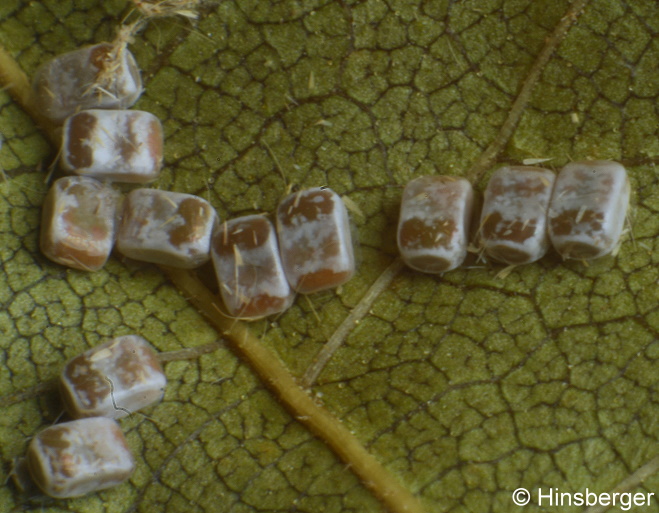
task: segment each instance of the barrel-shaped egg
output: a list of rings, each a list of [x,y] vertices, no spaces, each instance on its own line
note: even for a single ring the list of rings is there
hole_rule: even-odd
[[[51,187],[43,204],[40,243],[41,251],[50,259],[56,262],[79,270],[94,271],[103,267],[107,260],[114,244],[117,209],[119,205],[119,194],[110,187],[92,178],[84,177],[65,177],[55,181]]]
[[[36,72],[33,83],[37,107],[44,116],[56,122],[61,122],[69,116],[81,110],[98,108],[113,109],[127,109],[136,102],[142,91],[142,84],[139,69],[132,54],[125,48],[105,43],[101,43],[59,55],[42,65]]]
[[[233,219],[222,224],[215,232],[211,247],[211,254],[219,284],[221,296],[230,315],[242,318],[257,318],[281,312],[291,306],[294,296],[287,280],[281,263],[275,230],[268,218],[262,215],[252,215]]]
[[[95,417],[50,426],[37,434],[30,443],[26,459],[30,475],[39,488],[48,495],[57,498],[67,498],[76,497],[108,488],[124,482],[134,470],[134,461],[121,429],[114,419]]]
[[[404,190],[401,205],[397,239],[400,253],[406,264],[414,269],[428,273],[440,273],[454,269],[462,263],[467,253],[468,234],[473,202],[473,193],[471,185],[466,179],[452,176],[423,176],[408,183]]]
[[[75,174],[93,177],[98,179],[132,183],[145,183],[155,180],[159,175],[162,166],[163,152],[163,134],[160,120],[151,113],[137,110],[110,110],[94,109],[83,111],[66,119],[63,129],[63,139],[61,153],[61,166],[66,170]]]
[[[568,259],[591,259],[603,256],[611,252],[618,245],[623,229],[630,198],[630,186],[626,170],[620,163],[609,161],[585,161],[570,163],[562,169],[557,177],[549,209],[549,233],[552,244],[559,254]]]
[[[355,270],[354,254],[347,211],[342,199],[333,191],[325,187],[302,190],[283,198],[277,209],[277,229],[283,268],[292,289],[305,294],[339,286],[351,278]]]
[[[152,189],[137,189],[129,193],[124,203],[122,219],[117,236],[117,248],[123,255],[138,260],[187,269],[198,267],[210,259],[210,243],[213,230],[217,222],[217,215],[211,205],[200,197],[188,194]]]
[[[115,418],[121,418],[132,412],[148,406],[162,399],[166,382],[166,378],[156,354],[146,340],[136,334],[116,338],[94,347],[69,361],[61,373],[59,383],[64,403],[69,414],[74,418],[101,416]]]
[[[546,252],[549,246],[549,240],[547,230],[547,211],[554,183],[555,176],[551,171],[537,167],[517,166],[501,167],[492,174],[485,191],[479,231],[481,243],[486,253],[496,260],[513,265],[529,263],[540,259]]]

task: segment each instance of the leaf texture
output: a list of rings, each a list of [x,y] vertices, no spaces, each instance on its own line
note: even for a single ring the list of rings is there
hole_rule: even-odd
[[[591,158],[618,160],[628,168],[633,191],[631,228],[617,254],[590,263],[563,262],[555,253],[500,277],[501,267],[475,262],[436,278],[404,269],[394,274],[359,316],[310,390],[432,512],[513,512],[512,491],[523,486],[533,492],[527,511],[541,511],[536,490],[608,492],[619,487],[646,494],[659,487],[652,459],[658,456],[659,260],[659,136],[659,9],[653,0],[591,0],[546,63],[512,133],[500,133],[539,56],[570,9],[570,3],[526,0],[434,1],[408,0],[322,1],[230,0],[202,5],[197,23],[167,18],[155,21],[130,45],[144,73],[145,93],[135,107],[155,113],[166,127],[165,171],[154,187],[197,194],[211,201],[222,219],[258,212],[272,212],[288,186],[328,186],[351,200],[361,256],[357,276],[339,290],[298,298],[291,309],[279,317],[253,323],[250,329],[299,377],[396,257],[395,228],[402,186],[413,177],[435,173],[468,176],[481,191],[492,168],[530,158],[552,158],[545,165],[557,169],[569,161]],[[0,184],[0,417],[1,481],[8,478],[13,458],[23,455],[32,435],[57,420],[62,410],[53,381],[67,359],[110,337],[139,332],[161,352],[200,349],[175,355],[164,365],[169,382],[163,403],[121,422],[139,464],[128,484],[83,498],[63,501],[24,497],[11,485],[0,488],[0,511],[218,513],[304,512],[379,513],[384,508],[341,461],[281,406],[247,364],[237,356],[157,268],[113,256],[104,270],[89,275],[50,263],[38,250],[40,207],[47,189],[46,174],[56,152],[40,129],[6,92],[0,92],[0,164],[6,176]],[[124,0],[7,1],[0,6],[0,41],[30,76],[47,59],[82,45],[110,39],[130,7]],[[474,168],[494,142],[500,147],[483,176]],[[656,498],[643,512],[659,511]],[[213,270],[201,269],[210,284]],[[582,511],[566,504],[561,511]]]

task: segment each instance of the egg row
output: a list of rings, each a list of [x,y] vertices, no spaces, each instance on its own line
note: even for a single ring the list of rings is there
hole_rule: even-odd
[[[569,164],[555,182],[554,174],[546,169],[516,166],[497,169],[487,187],[478,234],[479,244],[492,259],[513,265],[532,262],[544,256],[550,241],[564,258],[589,259],[609,253],[620,238],[629,196],[629,185],[624,168],[615,162],[596,161]],[[70,173],[107,180],[143,183],[156,179],[162,166],[163,135],[159,120],[149,112],[97,109],[127,108],[138,99],[142,86],[137,66],[130,52],[103,43],[58,56],[40,68],[33,83],[45,115],[64,124],[60,165]],[[249,318],[283,311],[293,301],[287,282],[300,292],[311,292],[336,285],[322,283],[327,276],[296,271],[305,265],[288,265],[278,260],[273,228],[266,217],[252,216],[223,225],[223,236],[218,251],[211,251],[218,275],[234,274],[234,279],[219,279],[223,297],[230,314]],[[471,185],[461,177],[429,176],[411,181],[404,191],[398,230],[398,244],[403,259],[411,268],[430,273],[441,273],[458,267],[466,256],[473,197]],[[146,188],[130,194],[123,213],[150,219],[129,237],[128,228],[139,224],[123,221],[117,241],[119,251],[132,258],[182,267],[193,268],[207,260],[212,208],[200,198],[196,200],[173,193],[148,192]],[[86,269],[98,269],[106,260],[112,245],[105,237],[105,245],[95,260],[67,250],[70,266]],[[190,232],[179,226],[172,239],[160,228],[153,230],[154,222],[176,225],[178,221],[193,225]],[[245,233],[258,240],[259,256],[253,246],[247,252]],[[243,260],[247,255],[269,265],[251,265]],[[261,287],[248,284],[260,280],[268,282]],[[232,259],[227,251],[227,245],[235,249]],[[98,206],[99,211],[114,201],[110,200]],[[281,261],[286,261],[287,251],[281,250]],[[161,240],[156,249],[152,244],[155,239]],[[340,266],[339,273],[351,272]],[[233,245],[234,236],[242,242]],[[317,244],[315,252],[325,250]]]
[[[276,215],[277,231],[265,215],[253,215],[230,220],[220,225],[215,210],[206,200],[193,195],[145,188],[133,190],[124,199],[110,186],[88,177],[72,176],[56,180],[48,193],[42,209],[41,250],[52,261],[78,269],[92,271],[103,268],[115,243],[119,252],[132,259],[187,269],[196,268],[212,258],[225,305],[231,316],[249,318],[260,317],[284,311],[293,303],[294,291],[306,294],[342,285],[356,270],[347,211],[340,197],[328,188],[312,188],[289,195],[280,202]]]
[[[26,466],[31,480],[43,493],[57,498],[77,497],[117,485],[128,479],[135,467],[134,460],[120,426],[114,420],[151,405],[163,398],[166,379],[156,354],[144,339],[134,334],[114,339],[97,346],[74,358],[66,364],[59,378],[59,387],[67,411],[75,420],[48,427],[34,436],[29,445],[26,458],[18,463],[17,467]],[[28,483],[18,480],[19,487],[26,488]]]
[[[613,251],[618,244],[623,231],[630,195],[630,187],[626,169],[618,163],[610,161],[584,161],[567,164],[556,177],[551,171],[537,167],[515,166],[500,168],[494,172],[485,191],[478,233],[479,244],[492,259],[512,265],[528,263],[538,260],[544,255],[551,244],[563,258],[585,260],[601,257]],[[458,267],[466,257],[473,204],[473,193],[470,183],[462,178],[446,176],[424,176],[411,181],[404,190],[401,206],[397,238],[400,253],[407,265],[422,272],[441,273]]]

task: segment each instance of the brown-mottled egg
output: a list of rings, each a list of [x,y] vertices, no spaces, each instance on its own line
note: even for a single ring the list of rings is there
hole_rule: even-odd
[[[193,195],[153,189],[137,189],[129,193],[124,203],[122,219],[117,236],[117,248],[123,255],[138,260],[188,269],[197,267],[210,260],[210,245],[212,233],[217,221],[217,215],[211,205],[203,199]]]
[[[130,476],[134,469],[134,460],[120,427],[114,420],[102,417],[77,420],[48,427],[34,437],[29,446],[26,459],[30,475],[40,489],[48,495],[57,498],[67,498],[76,497],[108,488],[122,483]]]
[[[557,177],[549,208],[549,234],[553,247],[566,259],[594,259],[610,253],[619,242],[623,229],[630,198],[630,186],[626,170],[620,163],[609,161],[585,161],[570,163],[563,168]]]
[[[492,175],[485,190],[480,225],[480,236],[482,245],[488,255],[496,260],[513,265],[529,263],[540,259],[546,252],[549,246],[549,240],[547,232],[547,211],[554,183],[555,176],[551,171],[536,167],[513,166],[499,168]]]
[[[233,219],[222,224],[214,235],[211,247],[211,253],[223,301],[230,315],[243,318],[258,318],[284,311],[291,306],[294,296],[285,275],[280,258],[276,234],[272,224],[264,215],[252,215]]]
[[[167,381],[156,354],[146,340],[136,334],[116,338],[92,348],[68,361],[60,376],[60,389],[66,409],[73,418],[101,416],[115,418],[121,418],[132,412],[148,406],[162,399]]]
[[[155,180],[159,175],[162,166],[163,152],[163,132],[159,119],[151,113],[137,110],[108,110],[94,109],[83,111],[66,119],[63,129],[63,139],[61,151],[61,165],[66,171],[103,180],[133,183],[145,183]]]
[[[462,263],[467,253],[468,232],[473,202],[473,193],[471,185],[466,179],[452,176],[423,176],[408,183],[403,192],[398,229],[398,245],[402,258],[409,267],[427,273],[440,273],[454,269]]]
[[[292,288],[298,292],[306,294],[339,286],[351,278],[355,270],[354,254],[347,211],[343,201],[334,191],[324,187],[303,190],[290,195],[281,201],[277,210],[277,230],[283,269]]]
[[[33,82],[37,107],[44,116],[56,122],[61,122],[69,116],[81,110],[94,108],[121,109],[129,108],[136,102],[142,91],[142,84],[139,69],[132,54],[126,49],[117,47],[107,43],[101,43],[59,55],[44,64],[37,70]]]
[[[51,260],[60,264],[81,270],[94,271],[103,267],[107,260],[112,249],[115,237],[116,215],[120,195],[110,187],[92,178],[84,177],[65,177],[55,181],[51,187],[43,204],[40,243],[41,251]]]

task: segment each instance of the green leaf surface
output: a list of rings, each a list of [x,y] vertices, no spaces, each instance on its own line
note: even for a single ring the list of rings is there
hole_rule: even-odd
[[[250,328],[298,377],[396,257],[395,224],[403,184],[429,172],[469,177],[481,191],[488,179],[469,172],[493,142],[504,147],[490,168],[531,158],[552,158],[545,165],[557,169],[571,160],[616,159],[628,168],[633,191],[631,229],[617,254],[590,263],[564,262],[554,253],[499,278],[500,266],[475,263],[437,278],[403,269],[392,278],[360,317],[311,390],[411,492],[419,496],[428,512],[513,512],[512,491],[523,486],[534,493],[527,511],[540,511],[536,491],[605,492],[620,486],[645,494],[659,489],[654,463],[659,432],[657,361],[659,357],[659,176],[655,167],[659,154],[659,8],[654,0],[591,0],[547,63],[511,137],[499,133],[534,63],[571,6],[567,1],[510,0],[436,1],[407,0],[323,1],[229,0],[203,6],[198,22],[167,18],[153,23],[130,45],[142,69],[146,90],[136,107],[158,115],[166,127],[165,171],[154,187],[197,194],[210,200],[222,218],[273,210],[289,184],[302,187],[327,185],[356,204],[353,220],[359,241],[360,267],[356,277],[341,289],[298,298],[291,309],[279,317],[253,323]],[[346,465],[283,408],[250,368],[226,346],[215,351],[171,360],[164,366],[169,382],[163,403],[121,421],[138,465],[128,484],[79,499],[58,501],[25,497],[9,485],[0,489],[0,511],[217,513],[306,512],[383,512],[383,507]],[[62,410],[53,382],[66,360],[110,337],[139,332],[162,353],[204,346],[221,338],[157,268],[113,256],[105,269],[91,275],[52,264],[38,250],[38,233],[47,169],[56,153],[38,127],[5,92],[0,92],[0,164],[7,178],[0,182],[0,482],[8,479],[12,460],[24,454],[31,436],[57,420]],[[125,0],[5,0],[0,7],[0,41],[29,75],[53,55],[110,38],[129,8]],[[656,497],[643,512],[659,512]]]

